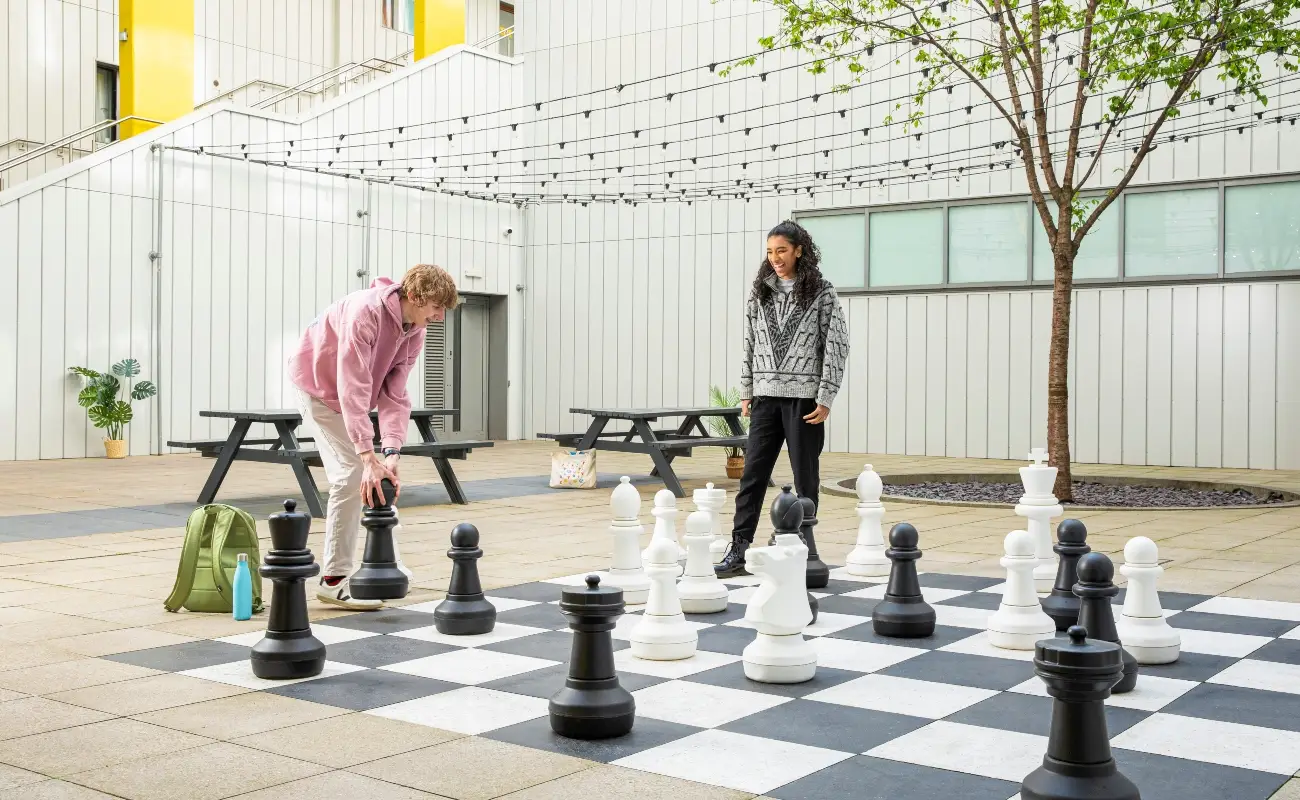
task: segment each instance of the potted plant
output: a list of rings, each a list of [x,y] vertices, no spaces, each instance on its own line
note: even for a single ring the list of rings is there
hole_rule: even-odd
[[[710,402],[713,407],[724,408],[732,408],[740,405],[741,399],[739,390],[733,388],[725,391],[716,386],[710,386]],[[740,447],[726,447],[726,476],[731,479],[738,479],[742,477],[745,463],[744,449]],[[708,427],[715,437],[730,437],[734,435],[725,418],[714,416],[707,418]],[[743,430],[748,431],[749,419],[740,416],[740,423]]]
[[[102,373],[83,367],[70,367],[71,371],[85,378],[87,382],[78,397],[78,404],[87,409],[88,418],[95,427],[105,429],[107,435],[104,442],[107,457],[111,459],[125,458],[127,454],[126,442],[123,438],[124,427],[133,418],[133,411],[130,401],[145,399],[157,394],[157,387],[151,381],[143,380],[132,384],[130,380],[141,373],[138,360],[127,358],[113,365],[109,373]],[[121,399],[120,394],[124,387],[121,379],[125,379],[128,400]]]

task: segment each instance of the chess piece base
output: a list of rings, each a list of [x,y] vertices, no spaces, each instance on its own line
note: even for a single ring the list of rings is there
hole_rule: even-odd
[[[806,569],[806,588],[823,588],[827,586],[829,582],[829,567],[819,559],[808,561]]]
[[[660,617],[644,616],[634,629],[630,638],[630,649],[633,656],[645,660],[664,661],[681,660],[689,658],[695,654],[698,642],[698,636],[693,628],[687,626],[681,614],[674,617]]]
[[[936,624],[936,613],[920,596],[900,598],[887,597],[874,608],[872,618],[873,630],[877,635],[899,638],[923,638],[933,635]]]
[[[1111,689],[1111,695],[1129,693],[1135,688],[1139,672],[1137,659],[1126,649],[1122,647],[1122,642],[1120,642],[1123,665],[1123,677]]]
[[[1066,764],[1045,755],[1043,764],[1027,776],[1022,783],[1019,797],[1023,800],[1140,800],[1140,793],[1136,786],[1117,769],[1113,759],[1099,764],[1082,765]]]
[[[753,642],[742,651],[743,667],[746,677],[757,682],[779,684],[803,683],[815,677],[817,663],[816,652],[800,633],[792,635],[773,635],[759,632]]]
[[[489,633],[494,629],[496,618],[496,608],[480,594],[473,596],[449,595],[434,610],[434,619],[436,630],[445,635],[479,635]]]
[[[1135,646],[1124,643],[1123,648],[1134,657],[1139,665],[1159,665],[1172,663],[1178,660],[1180,653],[1180,644],[1163,647]]]
[[[1065,596],[1053,593],[1041,599],[1040,604],[1044,612],[1054,621],[1057,631],[1065,631],[1071,626],[1077,623],[1080,610],[1080,601],[1078,597],[1072,594]]]
[[[729,592],[726,586],[713,577],[703,578],[683,578],[678,585],[679,600],[684,613],[718,613],[726,610],[729,603]]]
[[[1033,651],[1037,642],[1054,636],[1055,628],[1051,620],[1047,618],[1045,626],[1040,618],[1036,620],[1032,615],[1020,621],[1013,617],[998,618],[999,611],[990,618],[987,638],[990,644],[1001,649]]]
[[[250,659],[254,675],[260,678],[274,680],[286,680],[313,677],[322,673],[326,658],[326,646],[313,635],[310,629],[290,631],[268,631],[263,639],[252,648]]]
[[[635,718],[635,701],[631,694],[619,685],[617,677],[591,681],[569,678],[564,687],[551,698],[549,705],[549,717],[552,730],[559,735],[574,739],[589,740],[612,738],[625,735],[632,729]]]
[[[1123,648],[1133,656],[1139,665],[1152,665],[1172,663],[1178,659],[1180,652],[1181,636],[1169,626],[1163,617],[1145,618],[1126,617],[1122,615],[1116,619],[1117,629]]]
[[[650,586],[650,582],[642,570],[629,570],[611,569],[602,575],[602,584],[608,586],[622,589],[625,605],[642,605],[647,602]]]
[[[863,577],[887,577],[890,571],[890,563],[884,553],[886,548],[882,545],[874,548],[862,546],[855,547],[846,558],[845,569],[850,574]]]
[[[348,578],[350,595],[358,599],[377,600],[401,599],[405,597],[409,589],[409,579],[400,570],[395,562],[363,562],[362,566]]]

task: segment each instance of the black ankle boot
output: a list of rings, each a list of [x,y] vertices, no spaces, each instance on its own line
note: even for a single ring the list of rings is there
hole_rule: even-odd
[[[738,536],[733,535],[732,540],[721,562],[714,566],[715,572],[718,578],[726,578],[751,575],[745,568],[745,554],[751,543]]]

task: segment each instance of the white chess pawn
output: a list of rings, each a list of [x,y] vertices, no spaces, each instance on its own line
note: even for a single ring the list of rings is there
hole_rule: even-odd
[[[1037,641],[1055,636],[1056,624],[1042,609],[1034,585],[1034,570],[1037,563],[1034,538],[1028,531],[1017,530],[1009,533],[1004,540],[1005,554],[1000,563],[1008,571],[1003,597],[998,609],[988,618],[987,631],[988,642],[998,648],[1013,650],[1034,650]]]
[[[743,669],[748,679],[768,683],[798,683],[810,680],[815,676],[817,661],[816,650],[803,636],[803,629],[813,620],[805,584],[805,577],[808,549],[797,534],[778,534],[775,546],[752,548],[746,552],[746,568],[760,577],[761,583],[747,606],[745,617],[757,630],[756,639],[742,651]]]
[[[1180,634],[1168,624],[1164,617],[1157,590],[1156,583],[1163,570],[1158,561],[1158,548],[1152,540],[1146,537],[1135,537],[1126,544],[1124,551],[1124,563],[1119,570],[1128,580],[1122,613],[1115,619],[1121,645],[1141,664],[1166,664],[1176,661],[1179,657],[1181,642]]]
[[[644,573],[639,545],[639,538],[643,530],[638,518],[641,502],[639,492],[631,485],[629,477],[623,476],[611,494],[610,503],[613,516],[610,532],[613,538],[613,556],[611,565],[601,584],[622,589],[625,603],[629,605],[645,604],[651,583]]]
[[[885,546],[880,523],[886,511],[880,501],[883,485],[880,477],[873,469],[871,464],[866,464],[858,477],[856,487],[859,500],[856,508],[860,520],[855,548],[847,555],[845,569],[849,574],[867,577],[883,577],[889,574],[891,565],[885,554]]]
[[[714,613],[726,610],[729,602],[729,590],[717,577],[710,558],[709,547],[712,538],[710,516],[702,511],[696,511],[687,517],[685,525],[686,532],[685,537],[688,552],[684,575],[677,586],[682,610],[688,613]]]
[[[638,658],[659,661],[689,659],[696,651],[698,640],[696,630],[685,621],[677,591],[676,578],[682,570],[677,560],[675,541],[665,538],[654,538],[645,552],[645,568],[651,583],[645,611],[629,636],[632,655]]]
[[[726,501],[726,490],[714,488],[714,484],[709,482],[704,489],[696,489],[693,493],[693,500],[698,510],[708,514],[710,522],[710,536],[709,553],[713,564],[719,563],[724,556],[730,539],[724,540],[722,536],[720,512]]]
[[[653,530],[651,544],[656,540],[665,539],[672,542],[677,552],[677,562],[686,557],[686,551],[681,546],[678,540],[675,522],[678,512],[676,505],[676,497],[670,490],[664,489],[656,493],[652,513],[655,518],[655,525]],[[643,563],[649,563],[649,545],[642,553]]]
[[[1053,492],[1053,488],[1058,472],[1057,468],[1044,464],[1049,455],[1044,448],[1033,448],[1028,455],[1033,464],[1020,468],[1019,472],[1024,488],[1024,493],[1013,511],[1028,520],[1027,528],[1034,540],[1037,563],[1033,575],[1035,588],[1038,593],[1048,593],[1053,589],[1059,566],[1059,559],[1053,549],[1050,520],[1064,512]]]

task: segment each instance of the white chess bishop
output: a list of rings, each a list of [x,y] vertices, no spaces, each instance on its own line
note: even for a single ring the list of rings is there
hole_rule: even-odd
[[[1033,448],[1027,457],[1035,463],[1019,469],[1024,492],[1014,510],[1016,514],[1028,520],[1028,531],[1034,539],[1037,564],[1033,573],[1035,589],[1038,593],[1049,593],[1053,589],[1060,561],[1053,548],[1050,520],[1063,514],[1063,509],[1052,491],[1058,472],[1057,468],[1043,463],[1049,456],[1044,448]]]
[[[856,545],[846,558],[845,569],[849,574],[867,577],[883,577],[889,574],[891,565],[885,554],[886,549],[881,528],[881,523],[885,510],[880,501],[883,485],[881,478],[873,469],[872,464],[866,464],[857,479],[856,489],[859,500],[856,507],[859,523]]]
[[[1000,563],[1007,571],[1005,588],[999,608],[990,616],[987,625],[987,636],[989,643],[998,648],[1013,650],[1034,650],[1038,640],[1054,637],[1056,629],[1055,623],[1042,609],[1034,585],[1034,570],[1038,563],[1034,537],[1028,531],[1016,530],[1008,534],[1003,541],[1005,554]]]
[[[714,613],[726,610],[729,602],[729,590],[718,578],[714,570],[709,548],[712,540],[711,520],[707,512],[697,511],[687,517],[685,525],[685,539],[688,553],[683,577],[677,586],[682,610],[688,613]]]
[[[805,574],[808,550],[797,534],[778,534],[775,545],[749,549],[746,554],[746,568],[760,578],[760,584],[747,606],[745,617],[757,630],[756,639],[742,651],[744,674],[752,680],[768,683],[798,683],[810,680],[815,676],[817,661],[816,650],[802,635],[803,629],[813,620],[805,584]]]
[[[655,519],[651,543],[660,539],[670,541],[673,545],[677,554],[677,562],[683,560],[686,556],[686,552],[679,542],[676,527],[676,519],[678,512],[676,505],[676,497],[670,490],[664,489],[656,493],[652,513]],[[649,563],[649,545],[642,553],[642,559],[644,563]]]
[[[726,490],[715,488],[714,484],[709,482],[704,489],[696,489],[693,493],[693,500],[699,512],[704,512],[709,516],[710,524],[710,543],[708,548],[712,564],[720,563],[730,542],[729,536],[725,541],[722,535],[720,512],[726,501]]]
[[[1148,537],[1135,537],[1126,544],[1124,551],[1124,563],[1119,570],[1128,580],[1122,613],[1115,619],[1121,645],[1142,665],[1166,664],[1176,661],[1180,655],[1181,638],[1177,630],[1171,627],[1164,617],[1157,590],[1156,583],[1164,569],[1158,564],[1158,546]]]
[[[611,494],[610,503],[613,519],[610,530],[613,541],[613,556],[611,566],[602,581],[603,585],[622,589],[625,603],[629,605],[645,604],[651,583],[644,573],[638,541],[643,530],[638,518],[642,498],[627,476],[623,476]]]
[[[685,621],[677,590],[676,579],[682,570],[677,558],[676,541],[665,538],[656,538],[651,541],[645,556],[645,570],[651,582],[646,609],[629,636],[631,653],[635,657],[648,660],[669,661],[690,658],[696,651],[698,639],[695,629]]]

